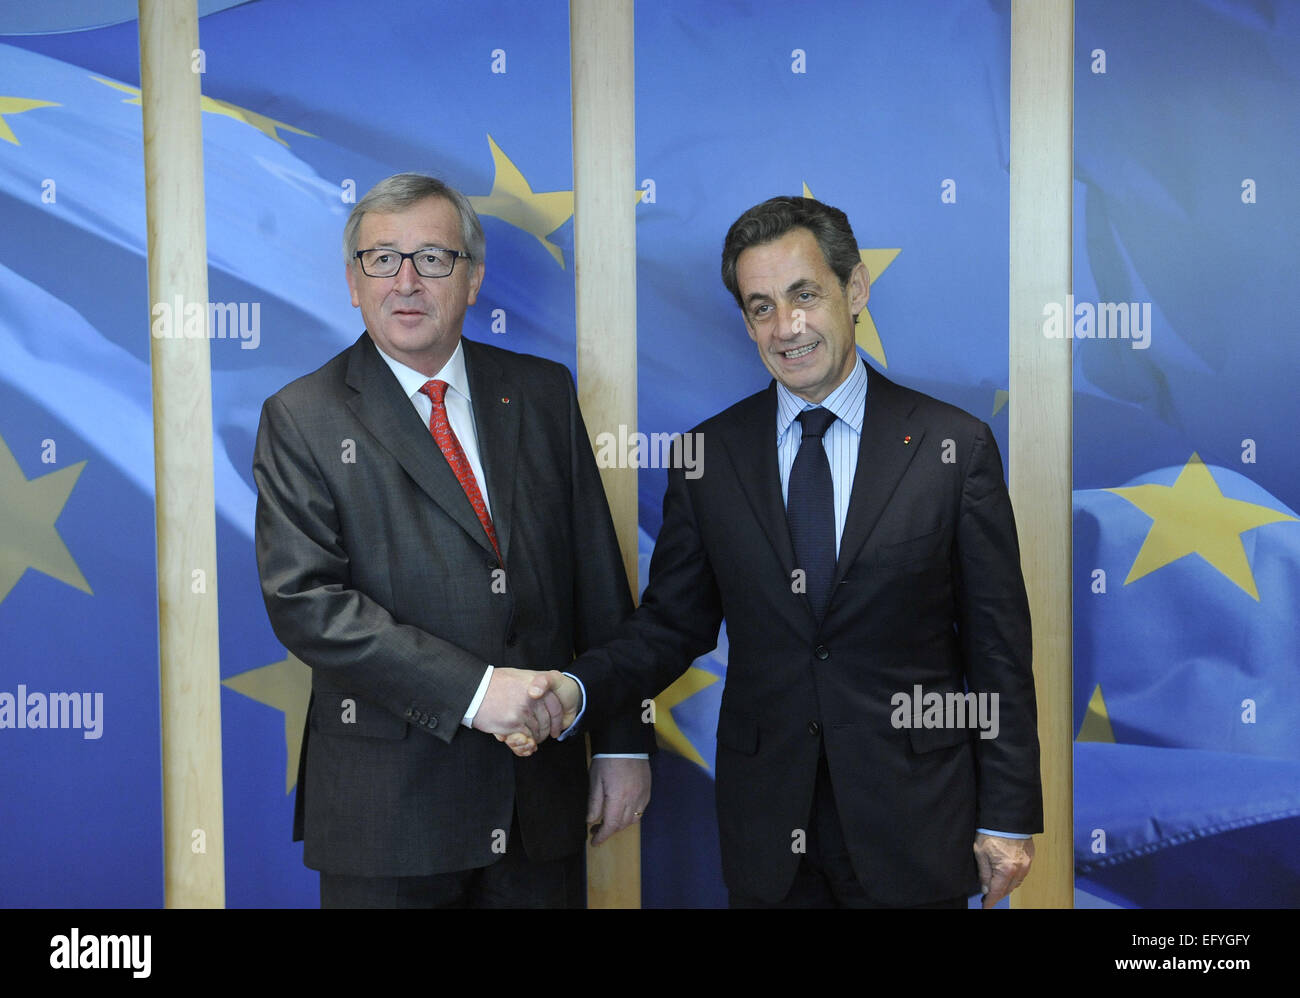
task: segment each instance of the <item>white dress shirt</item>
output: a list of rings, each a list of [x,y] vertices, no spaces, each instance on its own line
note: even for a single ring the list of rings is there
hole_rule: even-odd
[[[444,366],[431,378],[389,356],[376,344],[379,354],[390,368],[426,426],[431,422],[432,400],[420,390],[429,380],[442,380],[448,384],[444,402],[449,424],[465,455],[490,517],[491,503],[480,458],[462,343],[458,341],[456,348]],[[486,693],[494,667],[489,664],[461,723],[470,728]]]

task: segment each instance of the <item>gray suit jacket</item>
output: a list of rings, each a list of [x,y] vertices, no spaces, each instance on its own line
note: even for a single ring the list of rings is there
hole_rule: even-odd
[[[448,463],[368,335],[349,349],[266,400],[253,459],[257,486],[256,549],[265,603],[277,638],[313,670],[313,694],[299,776],[295,837],[305,838],[304,862],[317,870],[360,876],[411,876],[474,868],[497,861],[516,807],[525,851],[534,861],[568,856],[583,847],[587,788],[585,750],[581,738],[548,745],[532,757],[519,759],[493,737],[459,724],[487,666],[563,669],[583,650],[608,638],[633,605],[617,542],[569,372],[560,364],[464,340],[464,351],[482,463],[505,572]],[[592,736],[595,751],[634,752],[650,750],[654,733],[630,710]]]

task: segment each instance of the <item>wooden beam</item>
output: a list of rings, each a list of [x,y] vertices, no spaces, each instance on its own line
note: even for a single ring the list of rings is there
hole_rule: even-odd
[[[574,226],[579,400],[590,436],[625,424],[630,435],[637,426],[635,123],[633,55],[633,5],[631,0],[570,0],[575,204]],[[591,908],[635,908],[640,906],[640,829],[634,825],[588,854],[588,900]],[[602,476],[629,576],[636,596],[638,516],[636,468],[602,469]]]
[[[1064,304],[1071,287],[1071,243],[1073,6],[1071,0],[1012,0],[1009,320],[1010,324],[1010,429],[1009,484],[1018,524],[1022,561],[1031,608],[1046,830],[1036,841],[1037,854],[1030,875],[1011,901],[1015,907],[1071,907],[1073,903],[1071,530],[1072,526],[1072,414],[1071,340],[1048,340],[1042,333],[1043,308],[1048,301]]]
[[[163,337],[150,336],[154,424],[163,790],[164,884],[166,907],[224,907],[223,807],[215,524],[209,343],[206,338]],[[192,67],[199,41],[196,0],[139,0],[139,17],[150,302],[154,304],[144,329],[168,311],[173,331],[180,331],[186,306],[200,307],[205,334],[209,323],[200,79]]]

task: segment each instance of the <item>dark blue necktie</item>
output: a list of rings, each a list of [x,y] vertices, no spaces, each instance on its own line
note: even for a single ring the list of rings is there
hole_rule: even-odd
[[[832,474],[821,438],[836,417],[830,410],[819,407],[801,412],[797,418],[802,423],[803,435],[801,445],[791,469],[787,497],[787,517],[798,568],[806,572],[806,591],[818,620],[822,619],[829,601],[836,562],[835,545],[834,492]]]

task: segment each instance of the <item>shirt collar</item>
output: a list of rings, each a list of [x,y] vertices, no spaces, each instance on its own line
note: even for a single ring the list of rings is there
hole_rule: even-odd
[[[864,361],[859,354],[854,368],[850,375],[819,404],[833,413],[860,434],[864,417],[867,386],[867,375]],[[792,423],[802,411],[817,406],[791,392],[785,385],[777,381],[777,440],[782,439]]]
[[[433,379],[393,358],[376,345],[377,350],[398,380],[407,398],[414,399],[424,385],[430,380],[442,380],[448,383],[449,389],[457,392],[466,399],[471,399],[463,352],[463,339],[458,342],[452,355],[441,369],[434,375]]]

